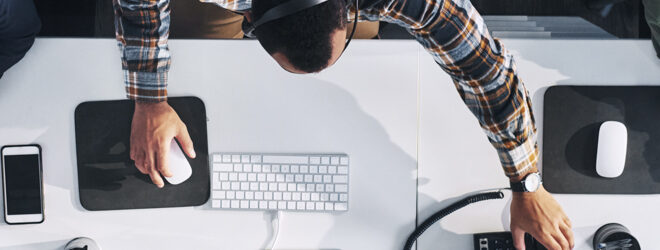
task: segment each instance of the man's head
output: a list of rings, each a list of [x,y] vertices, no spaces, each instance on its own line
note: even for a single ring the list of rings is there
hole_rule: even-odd
[[[328,0],[328,1],[293,14],[263,24],[257,27],[254,32],[259,42],[264,48],[284,69],[293,73],[311,73],[318,72],[333,64],[340,56],[344,48],[346,33],[346,2],[342,0]],[[288,0],[253,0],[251,19],[258,19],[268,10]]]

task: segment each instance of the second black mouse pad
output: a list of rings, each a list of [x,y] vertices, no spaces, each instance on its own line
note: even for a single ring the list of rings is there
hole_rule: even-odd
[[[201,100],[195,97],[169,98],[168,102],[186,125],[194,145],[196,155],[196,159],[188,159],[192,168],[192,177],[177,186],[166,183],[164,188],[160,189],[151,183],[150,177],[139,172],[130,158],[130,136],[132,117],[134,109],[134,102],[129,100],[84,102],[75,109],[75,126],[78,172],[79,195],[82,206],[88,210],[108,210],[191,206],[203,205],[208,199],[210,190],[208,159],[208,151],[205,107]]]
[[[548,89],[544,95],[543,156],[543,177],[544,185],[550,192],[557,193],[592,194],[660,194],[660,87],[645,86],[554,86]],[[604,121],[619,121],[627,126],[628,138],[625,168],[621,176],[611,179],[600,177],[596,171],[596,157],[599,127]]]

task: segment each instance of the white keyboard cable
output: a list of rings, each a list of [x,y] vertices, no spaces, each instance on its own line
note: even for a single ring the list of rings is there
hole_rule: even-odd
[[[268,244],[266,244],[265,250],[274,250],[276,245],[279,234],[280,224],[280,219],[282,216],[281,211],[275,210],[270,210],[266,212],[266,214],[269,218],[271,229],[272,227],[272,232],[271,237]]]

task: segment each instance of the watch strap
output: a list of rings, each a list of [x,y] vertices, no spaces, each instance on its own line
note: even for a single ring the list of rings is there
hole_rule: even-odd
[[[524,184],[524,179],[523,181],[517,182],[510,182],[510,186],[512,191],[515,192],[525,192],[527,191]]]

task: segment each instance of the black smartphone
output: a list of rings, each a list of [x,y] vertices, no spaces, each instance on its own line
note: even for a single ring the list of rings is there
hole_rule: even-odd
[[[9,224],[27,224],[40,223],[44,221],[43,183],[41,146],[33,144],[34,145],[15,145],[5,146],[1,148],[2,177],[3,189],[4,219]]]

